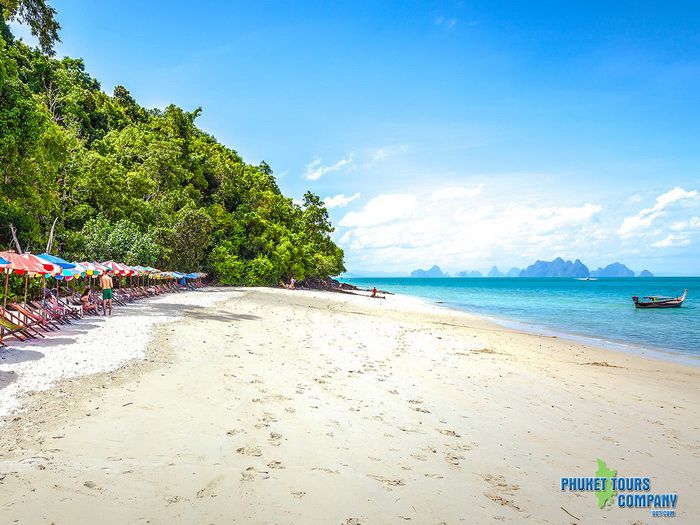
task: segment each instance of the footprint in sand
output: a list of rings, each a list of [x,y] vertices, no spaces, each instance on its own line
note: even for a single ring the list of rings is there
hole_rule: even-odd
[[[414,411],[422,413],[430,413],[430,411],[424,408],[420,407],[411,407]]]
[[[454,468],[459,468],[460,466],[460,462],[466,457],[462,455],[454,453],[446,453],[445,456],[445,460],[450,466]]]
[[[484,480],[493,488],[483,494],[492,501],[502,506],[508,507],[519,512],[524,512],[512,499],[515,491],[519,490],[520,486],[507,483],[502,475],[494,475],[488,474],[483,476]]]
[[[284,437],[280,434],[276,432],[271,432],[269,435],[268,442],[273,446],[279,446],[280,444],[280,440]]]
[[[199,498],[211,497],[215,497],[218,495],[214,491],[218,484],[224,479],[223,474],[214,478],[208,482],[206,486],[197,492],[196,497]]]
[[[243,455],[253,456],[258,457],[262,455],[262,453],[260,447],[241,447],[237,449],[236,448],[236,452]]]
[[[405,486],[405,481],[398,479],[391,479],[385,478],[381,476],[373,475],[368,474],[367,476],[378,481],[383,485],[385,489],[389,490],[393,487],[401,486]]]
[[[95,490],[102,491],[102,489],[97,486],[93,481],[85,481],[83,484],[84,487]],[[39,469],[42,470],[44,469]]]
[[[427,458],[425,454],[421,453],[411,453],[411,457],[412,457],[417,460],[422,461],[427,461]]]
[[[310,470],[314,471],[318,471],[331,474],[338,474],[341,473],[337,470],[333,470],[328,468],[320,467],[314,467]]]
[[[446,447],[452,450],[466,452],[464,451],[469,451],[473,449],[478,447],[478,444],[473,442],[466,443],[462,442],[463,443],[449,444],[445,444]]]
[[[256,468],[251,466],[241,473],[242,481],[252,481],[258,478],[263,479],[269,479],[269,472],[257,470]]]
[[[167,505],[169,505],[177,503],[183,500],[184,499],[179,496],[164,496],[163,500],[164,499]]]
[[[276,460],[270,461],[272,462],[267,463],[268,468],[273,469],[283,469],[285,468],[281,461]]]
[[[306,492],[302,491],[290,491],[290,494],[299,499],[303,498],[306,494]]]
[[[444,435],[458,438],[461,437],[458,433],[453,430],[447,429],[436,429],[438,432]]]

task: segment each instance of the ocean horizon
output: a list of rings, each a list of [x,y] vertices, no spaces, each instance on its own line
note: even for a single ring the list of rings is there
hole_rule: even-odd
[[[364,288],[376,287],[388,292],[413,296],[435,304],[487,317],[511,327],[530,332],[561,336],[594,343],[605,347],[637,353],[647,350],[658,352],[661,357],[684,360],[700,365],[700,277],[606,278],[583,280],[575,278],[459,278],[363,277],[359,278],[341,278],[340,281]],[[689,296],[681,308],[644,310],[634,308],[632,296],[660,295],[665,296],[679,296],[687,288]]]

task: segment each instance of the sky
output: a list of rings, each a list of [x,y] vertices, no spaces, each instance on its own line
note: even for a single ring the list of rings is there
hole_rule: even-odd
[[[146,107],[163,107],[172,102],[188,110],[204,108],[197,124],[255,165],[264,159],[273,169],[285,194],[299,200],[307,189],[323,197],[336,228],[334,239],[345,249],[347,271],[356,274],[383,273],[399,275],[435,264],[450,272],[527,266],[537,259],[579,258],[592,269],[617,261],[662,275],[700,275],[700,5],[696,2],[593,1],[333,2],[226,2],[53,0],[62,29],[58,54],[82,58],[107,93],[121,83]]]

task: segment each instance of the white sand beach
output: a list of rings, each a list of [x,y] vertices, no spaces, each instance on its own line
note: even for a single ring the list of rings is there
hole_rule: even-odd
[[[594,494],[561,492],[560,477],[595,475],[597,457],[622,476],[650,476],[653,492],[678,492],[675,523],[698,523],[700,503],[694,496],[700,481],[700,368],[605,350],[558,338],[520,333],[460,312],[441,310],[401,296],[382,300],[320,292],[228,288],[171,295],[120,310],[113,319],[90,318],[38,344],[26,344],[19,350],[0,350],[0,409],[5,416],[0,439],[0,505],[3,523],[258,523],[262,524],[489,523],[600,523],[649,524],[658,522],[647,509],[598,508]]]

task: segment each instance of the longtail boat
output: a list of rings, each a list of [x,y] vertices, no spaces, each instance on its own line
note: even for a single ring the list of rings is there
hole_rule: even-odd
[[[681,307],[686,298],[687,290],[685,290],[681,296],[675,297],[645,296],[640,299],[637,295],[632,298],[636,308],[674,308]]]

